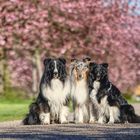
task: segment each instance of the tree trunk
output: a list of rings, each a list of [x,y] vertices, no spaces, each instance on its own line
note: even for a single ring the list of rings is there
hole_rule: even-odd
[[[0,48],[0,95],[3,94],[4,89],[3,84],[4,86],[3,81],[3,50],[4,49]]]
[[[34,94],[38,93],[39,84],[42,76],[42,68],[40,54],[38,49],[36,49],[33,55],[32,60],[33,65],[32,74],[33,83],[32,84],[32,89],[33,93],[36,93]]]
[[[32,62],[33,66],[32,71],[32,89],[33,93],[37,93],[38,88],[36,87],[38,87],[37,82],[38,81],[37,78],[38,80],[37,75],[37,71],[36,60],[35,53],[32,58]]]
[[[10,86],[10,77],[8,69],[7,58],[8,60],[7,55],[7,51],[9,51],[5,48],[3,48],[3,87],[4,93],[5,95],[7,90]]]
[[[39,49],[37,49],[35,50],[36,62],[37,68],[39,79],[40,82],[42,75],[42,69],[41,58]]]

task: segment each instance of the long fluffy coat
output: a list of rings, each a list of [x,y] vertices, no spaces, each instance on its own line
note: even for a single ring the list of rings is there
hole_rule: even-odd
[[[36,110],[31,113],[28,114],[25,120],[27,120],[29,119],[29,114],[31,114],[30,117],[34,113],[36,113],[37,118],[38,116],[39,121],[35,123],[46,124],[48,124],[56,122],[57,123],[67,123],[68,121],[67,116],[68,118],[68,111],[69,113],[68,105],[70,90],[70,85],[66,70],[66,60],[62,58],[54,59],[49,58],[44,60],[44,71],[40,84],[40,91],[38,96],[36,100],[36,103],[39,104],[45,103],[46,107],[45,108],[45,112],[43,109],[42,111],[38,113]],[[27,121],[23,121],[25,122]]]
[[[104,123],[109,122],[107,123],[124,122],[128,122],[132,123],[136,122],[140,122],[140,117],[136,115],[134,110],[133,106],[129,105],[126,100],[122,97],[121,93],[118,88],[111,83],[108,78],[108,64],[105,63],[101,64],[90,63],[90,70],[88,79],[88,83],[90,96],[90,100],[92,101],[93,107],[94,112],[93,113],[93,120],[96,121],[96,120],[100,123]],[[96,113],[95,115],[94,113],[95,111]]]

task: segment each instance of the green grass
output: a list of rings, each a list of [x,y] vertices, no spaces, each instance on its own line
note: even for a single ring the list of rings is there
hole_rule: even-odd
[[[4,121],[15,120],[23,119],[26,113],[27,115],[28,111],[29,104],[33,102],[33,100],[31,99],[16,99],[18,98],[12,99],[8,99],[1,97],[0,100],[0,122]],[[130,98],[127,98],[127,100],[130,104],[135,103],[140,103],[140,102],[138,102]],[[72,111],[72,102],[70,102],[69,106],[70,108],[71,113]]]
[[[7,100],[0,100],[0,122],[4,121],[13,120],[23,119],[25,115],[28,111],[28,108],[29,104],[33,101],[31,100],[16,100],[18,101],[14,100],[15,101]]]

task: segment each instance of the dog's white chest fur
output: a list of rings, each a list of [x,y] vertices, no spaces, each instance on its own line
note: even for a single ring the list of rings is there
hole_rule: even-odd
[[[80,105],[81,105],[88,101],[88,93],[87,82],[84,80],[80,80],[82,81],[79,81],[75,84],[73,84],[72,91],[72,96],[74,99],[75,101],[76,99],[76,103]]]
[[[96,81],[94,81],[93,84],[93,89],[90,95],[90,96],[92,99],[92,100],[96,101],[96,96],[100,87],[100,82]]]
[[[61,107],[66,101],[67,97],[69,93],[69,81],[66,81],[63,86],[63,83],[58,79],[52,79],[51,82],[51,87],[49,86],[46,87],[46,85],[43,86],[43,95],[48,101],[51,111],[55,112],[57,114],[59,111]]]
[[[55,104],[59,103],[58,104],[64,103],[67,95],[68,95],[69,92],[68,87],[68,82],[64,83],[64,86],[63,83],[58,79],[52,79],[51,82],[51,87],[49,86],[46,87],[45,85],[44,89],[45,91],[43,93],[44,97],[48,99],[49,102],[54,102]]]

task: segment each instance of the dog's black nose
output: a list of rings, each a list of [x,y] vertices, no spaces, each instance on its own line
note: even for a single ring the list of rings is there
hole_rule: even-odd
[[[79,75],[79,78],[82,78],[82,75]]]
[[[97,73],[96,78],[98,80],[100,80],[100,73]]]
[[[59,72],[54,72],[54,75],[57,75],[58,73]]]
[[[100,77],[100,73],[97,73],[97,77]]]

